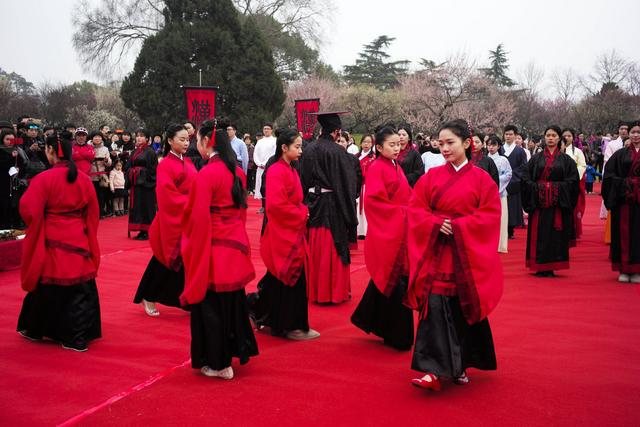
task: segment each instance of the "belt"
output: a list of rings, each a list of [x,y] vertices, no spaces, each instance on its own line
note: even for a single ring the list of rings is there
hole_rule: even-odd
[[[309,188],[308,191],[310,193],[319,194],[326,193],[330,193],[334,191],[331,189],[323,188],[316,186],[318,187]]]

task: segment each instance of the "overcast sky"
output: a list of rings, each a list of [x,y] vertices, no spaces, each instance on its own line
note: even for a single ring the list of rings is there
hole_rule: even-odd
[[[640,27],[637,23],[640,10],[640,0],[539,0],[532,2],[521,2],[510,0],[443,0],[438,2],[409,0],[333,0],[336,9],[332,14],[332,22],[322,29],[326,37],[321,49],[323,59],[337,69],[354,62],[363,45],[384,34],[397,38],[389,51],[393,59],[408,59],[416,62],[422,57],[442,61],[451,53],[463,52],[481,63],[486,62],[488,50],[503,42],[509,55],[511,78],[532,61],[548,70],[571,67],[581,74],[590,73],[596,56],[615,48],[624,58],[640,62]],[[0,28],[0,67],[6,71],[15,71],[36,84],[64,82],[68,83],[83,79],[98,81],[77,61],[71,42],[75,0],[1,0],[4,23]]]

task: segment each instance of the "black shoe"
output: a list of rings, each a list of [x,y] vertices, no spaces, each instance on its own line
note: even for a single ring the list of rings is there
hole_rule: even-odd
[[[18,330],[17,332],[23,337],[31,341],[41,341],[42,339],[41,335],[40,337],[34,336],[29,334],[27,330]]]
[[[148,233],[143,231],[144,232],[141,232],[135,237],[132,239],[139,240],[148,240]]]
[[[539,271],[534,274],[537,277],[555,277],[555,275],[553,271]]]
[[[73,344],[63,343],[62,346],[64,349],[71,350],[78,352],[86,352],[88,349],[87,345],[83,343],[79,343]]]

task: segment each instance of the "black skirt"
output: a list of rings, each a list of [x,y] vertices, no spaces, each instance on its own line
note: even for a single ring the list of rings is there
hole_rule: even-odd
[[[379,291],[371,279],[362,298],[351,318],[351,322],[366,333],[372,333],[384,340],[384,344],[399,350],[409,350],[412,346],[414,337],[413,326],[413,311],[405,306],[402,302],[407,289],[407,278],[402,278],[389,298]]]
[[[133,202],[129,207],[129,218],[128,231],[148,231],[156,213],[156,199],[155,188],[149,188],[141,186],[135,186],[132,190]]]
[[[453,297],[431,294],[428,300],[428,309],[427,318],[419,322],[411,369],[444,377],[456,378],[461,376],[466,369],[471,367],[483,370],[495,370],[497,366],[491,330],[487,318],[471,326],[467,323],[462,313],[458,297]]]
[[[86,348],[89,341],[101,337],[101,324],[99,299],[95,279],[80,284],[69,286],[38,284],[37,288],[25,296],[18,321],[17,330],[34,339],[50,338],[69,347],[78,348]]]
[[[308,312],[308,306],[305,275],[303,271],[295,286],[287,286],[267,271],[265,275],[258,284],[258,292],[249,294],[247,299],[251,315],[255,320],[257,326],[265,326],[270,327],[272,336],[285,336],[287,332],[295,330],[309,331]]]
[[[181,265],[179,272],[167,268],[153,256],[150,261],[142,277],[133,302],[137,304],[142,302],[143,299],[150,302],[156,302],[164,305],[181,308],[179,298],[184,289],[184,270]]]
[[[256,356],[258,352],[257,344],[249,318],[249,314],[244,289],[238,291],[217,293],[209,290],[201,303],[189,307],[191,311],[191,363],[193,368],[199,369],[205,366],[218,370],[231,366],[232,357],[238,357],[241,364],[246,364],[251,356]]]

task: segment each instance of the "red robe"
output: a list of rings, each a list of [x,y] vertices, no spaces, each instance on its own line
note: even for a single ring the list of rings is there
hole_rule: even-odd
[[[89,175],[91,169],[91,165],[93,161],[95,156],[95,152],[92,144],[86,143],[82,145],[74,143],[72,147],[72,157],[79,171]]]
[[[230,292],[243,289],[247,283],[255,278],[255,272],[251,259],[249,239],[246,230],[246,208],[234,208],[231,190],[233,183],[233,176],[219,156],[214,156],[198,174],[192,186],[182,221],[182,254],[185,272],[185,288],[180,300],[183,305],[199,303],[204,299],[208,290],[216,292]],[[246,177],[241,168],[236,167],[236,176],[240,177],[243,187],[246,188]]]
[[[183,212],[189,198],[189,192],[197,174],[197,170],[189,158],[185,157],[181,160],[170,152],[158,166],[157,170],[156,193],[158,210],[149,230],[150,244],[155,258],[166,267],[177,272],[182,265],[180,244],[182,231],[181,222]]]
[[[266,188],[266,214],[268,219],[264,233],[261,239],[260,253],[268,271],[287,286],[294,286],[303,271],[306,252],[306,227],[308,216],[308,208],[303,203],[303,197],[302,188],[299,176],[295,169],[288,164],[281,158],[266,171],[269,184]]]
[[[417,182],[409,206],[409,236],[408,241],[410,265],[410,279],[406,300],[409,307],[421,311],[422,318],[426,318],[428,296],[442,283],[452,283],[454,294],[459,297],[462,311],[468,323],[473,324],[482,320],[494,309],[502,295],[503,285],[503,275],[501,262],[495,249],[499,241],[501,206],[498,191],[490,176],[484,171],[469,163],[456,173],[451,163],[433,168]],[[451,219],[454,236],[445,236],[439,229],[447,217]]]
[[[407,239],[407,208],[411,193],[411,189],[401,167],[381,155],[368,169],[366,181],[366,192],[364,202],[366,208],[368,224],[368,231],[364,249],[365,263],[368,271],[376,287],[386,296],[390,296],[401,276],[408,276]]]
[[[95,190],[89,176],[80,172],[75,182],[70,184],[67,180],[68,169],[65,162],[59,162],[50,169],[35,176],[20,201],[20,213],[28,228],[24,243],[21,270],[21,283],[24,290],[30,292],[36,289],[37,284],[76,285],[96,277],[100,261],[100,252],[97,237],[97,231],[99,220],[99,210]]]

